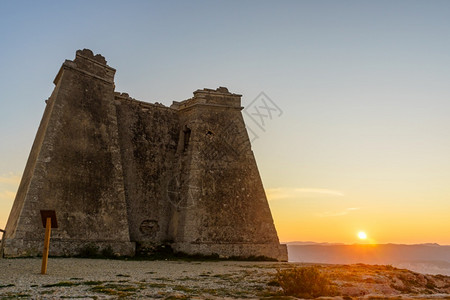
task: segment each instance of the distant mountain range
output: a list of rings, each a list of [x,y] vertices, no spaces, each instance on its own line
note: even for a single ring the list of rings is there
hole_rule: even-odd
[[[351,245],[307,242],[287,242],[289,262],[304,262],[334,264],[351,264],[362,263],[367,264],[390,265],[401,268],[405,268],[422,273],[450,275],[450,246],[442,246],[432,243],[412,245],[394,244],[382,244],[378,245],[362,244],[355,244]]]

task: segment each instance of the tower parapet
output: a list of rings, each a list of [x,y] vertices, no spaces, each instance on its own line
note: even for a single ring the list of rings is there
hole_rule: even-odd
[[[174,101],[170,108],[178,110],[186,109],[194,106],[199,105],[214,107],[224,107],[235,108],[240,110],[244,109],[241,106],[241,99],[242,95],[230,93],[226,87],[220,87],[214,90],[206,88],[197,90],[193,92],[194,97],[180,102]]]
[[[64,70],[70,69],[75,70],[88,76],[105,81],[105,82],[114,84],[114,77],[116,70],[108,65],[106,60],[101,54],[94,55],[92,51],[88,49],[85,49],[76,51],[76,56],[74,60],[66,60],[63,64],[60,70],[56,76],[54,80],[54,84],[57,85],[62,75]]]

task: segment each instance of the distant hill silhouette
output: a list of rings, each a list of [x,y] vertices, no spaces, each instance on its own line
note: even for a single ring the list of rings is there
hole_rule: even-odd
[[[437,244],[420,244],[416,245],[386,244],[375,245],[363,244],[346,245],[308,242],[293,242],[288,244],[288,254],[290,262],[305,262],[335,264],[352,264],[361,263],[368,264],[391,265],[402,268],[406,268],[418,272],[424,273],[450,275],[450,246],[441,246]]]

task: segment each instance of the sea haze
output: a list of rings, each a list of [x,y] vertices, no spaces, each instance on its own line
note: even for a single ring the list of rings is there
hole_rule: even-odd
[[[367,264],[390,265],[400,268],[405,268],[417,272],[428,274],[435,274],[450,275],[450,246],[443,246],[436,244],[423,244],[413,245],[391,244],[369,245],[371,244],[356,244],[350,245],[304,242],[287,243],[289,260],[291,262],[304,262],[334,264],[351,264],[362,263]]]

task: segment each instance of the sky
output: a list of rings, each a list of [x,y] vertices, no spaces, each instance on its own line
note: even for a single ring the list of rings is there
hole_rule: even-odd
[[[436,243],[450,245],[450,34],[450,1],[323,1],[113,1],[40,1],[2,0],[0,7],[0,228],[4,228],[48,97],[53,89],[53,80],[65,59],[73,60],[76,50],[86,48],[103,55],[111,66],[117,70],[115,78],[116,90],[139,100],[166,104],[190,98],[196,89],[225,86],[232,92],[243,95],[244,116],[280,241],[305,241],[351,243]],[[251,109],[262,93],[277,110],[260,128],[251,117]],[[359,240],[357,234],[361,230],[367,234],[367,240]]]

